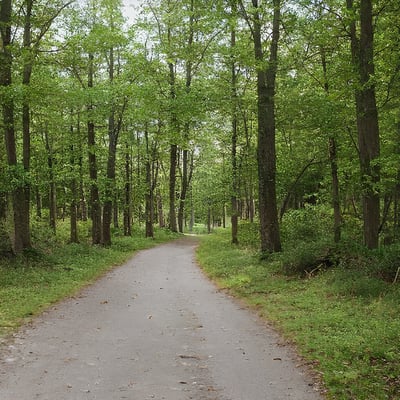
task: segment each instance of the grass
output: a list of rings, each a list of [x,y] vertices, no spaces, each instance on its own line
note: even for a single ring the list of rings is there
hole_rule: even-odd
[[[299,352],[321,377],[329,399],[344,400],[389,400],[400,399],[400,286],[386,282],[379,277],[365,270],[359,265],[348,266],[340,265],[318,272],[307,278],[299,275],[283,273],[288,251],[272,256],[266,261],[261,261],[255,249],[249,243],[249,228],[241,227],[244,245],[239,247],[230,245],[230,232],[221,230],[212,236],[203,237],[198,252],[198,260],[208,275],[217,281],[220,286],[245,299],[249,304],[258,309],[261,315],[273,323],[286,339],[295,344]]]
[[[68,238],[68,225],[60,221],[56,237],[43,226],[38,226],[34,228],[35,244],[35,249],[15,258],[7,259],[0,259],[0,338],[10,334],[28,319],[39,313],[52,304],[63,298],[76,294],[81,288],[90,283],[115,266],[122,264],[138,250],[148,248],[160,243],[173,239],[178,236],[166,230],[156,230],[155,239],[145,239],[143,230],[136,228],[132,237],[125,237],[115,232],[112,246],[107,248],[99,246],[91,246],[87,239],[78,244],[67,244]],[[87,232],[88,226],[84,224],[80,225],[81,237]]]

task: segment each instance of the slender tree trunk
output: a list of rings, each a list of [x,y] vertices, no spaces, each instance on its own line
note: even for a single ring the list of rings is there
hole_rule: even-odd
[[[77,204],[78,210],[78,219],[83,221],[87,221],[87,208],[85,188],[84,180],[83,161],[82,141],[81,126],[81,116],[78,112],[78,120],[77,127],[79,142],[79,157],[78,161],[79,167],[79,203]]]
[[[334,242],[337,243],[341,240],[341,231],[342,219],[340,205],[339,179],[337,161],[338,163],[336,140],[332,135],[329,139],[329,157],[331,169],[332,183],[332,202],[334,214]]]
[[[177,119],[174,108],[175,106],[176,95],[175,88],[175,76],[174,65],[171,63],[169,63],[170,93],[170,99],[172,103],[171,118],[171,132],[170,157],[169,187],[169,226],[170,230],[174,232],[178,232],[176,213],[175,207],[176,195],[176,174],[178,162],[178,147],[175,143],[177,134],[178,126]]]
[[[113,195],[115,184],[115,172],[116,154],[117,138],[115,130],[115,113],[113,109],[109,118],[109,147],[108,151],[107,172],[106,170],[107,180],[105,194],[106,199],[104,203],[103,210],[103,219],[102,242],[104,246],[111,246],[111,228],[113,205],[113,201],[114,195]]]
[[[50,143],[48,128],[47,122],[46,124],[44,132],[47,155],[48,176],[49,184],[49,225],[55,233],[56,229],[57,211],[56,193],[56,185],[54,177],[54,158],[52,153],[52,149]]]
[[[36,211],[36,215],[38,219],[41,219],[42,217],[42,199],[39,187],[37,184],[35,187]]]
[[[331,170],[332,184],[332,203],[334,214],[334,223],[333,227],[334,231],[334,242],[337,243],[340,241],[341,235],[341,228],[342,220],[340,206],[340,198],[339,185],[337,148],[335,135],[331,134],[330,133],[328,141],[329,157]],[[329,86],[327,74],[327,65],[325,51],[322,47],[321,50],[321,61],[324,77],[324,89],[326,94],[329,95]]]
[[[358,81],[355,91],[355,96],[357,119],[358,140],[362,189],[362,196],[364,231],[364,243],[369,248],[377,248],[379,243],[380,209],[380,197],[377,186],[380,180],[380,169],[377,162],[380,154],[379,132],[378,113],[376,103],[374,79],[374,61],[373,46],[374,38],[372,18],[372,0],[360,0],[360,38],[357,37],[356,20],[352,21],[350,27],[352,59],[358,77]],[[354,0],[347,0],[347,8],[354,13]]]
[[[190,194],[190,211],[189,228],[189,232],[193,232],[193,230],[195,222],[195,216],[193,200],[193,193],[191,189]]]
[[[77,183],[75,178],[73,178],[70,185],[71,189],[71,193],[70,214],[70,243],[78,243],[79,241],[78,235],[77,218],[77,200],[76,202],[77,194]]]
[[[281,246],[278,217],[277,209],[276,190],[276,161],[275,138],[275,86],[277,67],[278,44],[280,31],[280,0],[273,0],[274,9],[272,39],[270,47],[270,55],[267,67],[258,67],[257,76],[258,120],[258,150],[257,154],[259,185],[259,210],[261,245],[261,252],[264,253],[281,251]],[[262,45],[262,29],[260,17],[258,9],[259,5],[257,0],[251,0],[255,8],[254,17],[254,41],[255,57],[258,63],[263,64],[265,63]]]
[[[184,227],[184,220],[185,204],[188,187],[188,150],[184,149],[182,153],[182,170],[181,189],[179,202],[178,215],[178,226],[179,232],[183,233]]]
[[[71,193],[70,212],[70,243],[79,243],[78,235],[78,231],[77,220],[78,216],[77,209],[77,190],[78,186],[77,183],[77,179],[75,175],[75,148],[73,144],[72,144],[70,149],[71,153],[70,161],[71,163],[71,175],[70,189]],[[71,140],[73,140],[74,136],[74,128],[71,122],[70,130]],[[71,119],[72,117],[72,110],[71,112]],[[79,126],[78,131],[79,133]]]
[[[11,17],[12,5],[11,0],[2,0],[0,3],[0,37],[3,47],[0,47],[0,86],[6,90],[11,85],[12,67],[12,55],[9,47],[11,43]],[[15,143],[14,128],[14,105],[11,97],[4,96],[0,98],[2,114],[2,122],[4,125],[4,136],[8,160],[10,166],[8,151],[9,142],[12,141]],[[0,195],[0,218],[1,252],[12,252],[12,245],[9,241],[6,228],[7,216],[7,193],[3,192]]]
[[[176,232],[178,231],[177,227],[176,212],[175,208],[176,188],[176,180],[177,160],[178,146],[173,143],[170,147],[170,163],[169,186],[169,227],[171,231]]]
[[[8,167],[16,174],[17,166],[17,155],[14,120],[14,101],[11,92],[6,90],[11,87],[12,81],[12,63],[11,40],[11,24],[12,4],[11,0],[1,0],[0,7],[0,28],[2,45],[0,48],[0,86],[4,87],[6,91],[6,95],[0,97],[2,109],[5,143]],[[25,247],[25,239],[23,230],[24,224],[24,217],[23,213],[25,202],[25,196],[23,187],[20,181],[22,178],[17,176],[12,179],[17,179],[18,183],[17,187],[13,188],[12,193],[13,216],[14,224],[14,232],[13,249],[15,253],[21,253]]]
[[[185,204],[190,182],[189,180],[188,167],[189,159],[188,157],[189,151],[187,147],[189,141],[190,123],[186,121],[184,128],[184,136],[183,134],[184,145],[182,161],[182,176],[180,197],[178,213],[178,224],[179,232],[183,233],[184,227],[184,222]],[[190,5],[189,32],[187,47],[188,51],[191,52],[194,38],[194,1],[191,0]],[[185,85],[186,93],[190,94],[193,76],[193,63],[189,56],[189,58],[186,62],[186,80]]]
[[[248,202],[248,214],[249,220],[252,224],[254,221],[255,214],[254,191],[254,185],[253,172],[250,164],[247,168],[248,179],[245,184],[247,188]],[[252,152],[251,139],[251,132],[248,125],[248,118],[245,111],[243,114],[243,122],[244,130],[246,141],[246,157],[251,161],[253,150]]]
[[[238,235],[238,219],[239,215],[238,204],[238,195],[239,191],[238,178],[237,151],[238,131],[237,95],[237,79],[235,54],[236,40],[236,29],[237,5],[236,0],[232,0],[231,3],[232,12],[234,20],[231,29],[231,34],[230,47],[232,52],[231,57],[231,100],[232,104],[231,127],[231,154],[232,176],[231,214],[231,240],[232,244],[239,244]],[[224,214],[224,225],[225,223],[225,212]]]
[[[131,156],[130,147],[128,143],[126,143],[125,154],[125,176],[124,199],[124,236],[132,236],[132,201],[131,196],[132,198],[131,192],[132,188],[131,173]]]
[[[96,154],[95,125],[93,119],[93,105],[91,99],[87,107],[88,117],[87,127],[88,141],[88,154],[90,182],[90,205],[92,224],[92,244],[101,244],[101,208],[98,185],[98,175]],[[94,58],[93,54],[89,54],[88,77],[88,86],[89,90],[93,88],[94,68]]]
[[[117,144],[115,120],[115,106],[112,102],[108,123],[108,138],[109,144],[106,177],[107,175],[105,194],[105,200],[103,208],[102,242],[103,245],[107,246],[111,246],[111,230],[113,195],[115,180],[116,147]],[[109,82],[112,86],[114,78],[114,49],[111,47],[109,54]]]
[[[170,158],[169,185],[169,227],[171,231],[176,232],[178,231],[175,205],[176,197],[176,174],[178,162],[178,154],[177,137],[179,132],[176,111],[176,86],[175,68],[174,63],[170,61],[168,64],[169,70],[169,78],[170,100],[171,105],[170,118]],[[172,40],[171,35],[171,28],[168,26],[168,44],[171,44]]]
[[[115,194],[114,192],[113,207],[113,225],[115,229],[118,229],[119,227],[119,203],[118,199],[119,199],[118,191],[117,190]]]
[[[145,205],[145,237],[154,238],[154,191],[153,186],[152,171],[153,155],[150,151],[148,130],[146,126],[145,132],[146,152],[146,182]]]
[[[6,193],[0,193],[0,256],[8,255],[12,255],[13,251],[12,250],[12,245],[7,228],[7,205],[8,205]]]
[[[27,0],[26,3],[23,43],[24,55],[22,77],[22,81],[25,91],[23,99],[22,112],[23,149],[23,159],[24,171],[27,177],[29,175],[30,165],[30,152],[31,146],[30,142],[31,138],[30,127],[30,108],[29,91],[34,59],[34,53],[31,47],[32,42],[31,33],[31,18],[32,14],[33,0]],[[30,198],[31,188],[29,180],[25,179],[24,186],[23,222],[24,240],[24,247],[31,248],[30,229]]]
[[[207,219],[207,230],[208,234],[210,234],[212,230],[212,217],[211,208],[212,207],[208,206]]]
[[[163,201],[161,193],[161,192],[158,188],[156,197],[157,199],[157,210],[159,227],[161,228],[165,228],[166,224],[165,223],[164,212],[163,205]]]

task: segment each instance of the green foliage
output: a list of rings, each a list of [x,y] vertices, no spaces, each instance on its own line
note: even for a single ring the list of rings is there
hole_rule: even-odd
[[[400,316],[398,312],[400,304],[400,283],[393,284],[384,281],[375,273],[385,265],[390,265],[398,260],[395,255],[399,251],[396,247],[377,252],[362,250],[359,246],[346,243],[335,250],[342,258],[337,266],[313,275],[306,279],[289,278],[282,273],[281,260],[282,255],[273,255],[266,261],[260,261],[255,251],[230,245],[230,231],[217,230],[216,234],[203,237],[197,254],[199,262],[209,276],[215,279],[220,286],[243,298],[278,328],[287,339],[293,342],[310,367],[316,372],[327,391],[327,398],[338,400],[381,400],[396,399],[400,397],[400,367],[398,361],[400,354],[398,343],[400,339]]]
[[[307,207],[295,210],[290,210],[284,215],[281,227],[281,233],[283,242],[289,246],[301,241],[307,242],[316,240],[322,237],[329,237],[332,218],[331,211],[323,206],[305,206]]]
[[[260,238],[260,228],[258,223],[254,223],[242,222],[239,226],[239,232],[238,236],[240,245],[247,248],[257,249],[259,248]]]

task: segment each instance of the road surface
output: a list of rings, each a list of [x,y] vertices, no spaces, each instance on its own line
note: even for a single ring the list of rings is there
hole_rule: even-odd
[[[3,345],[0,352],[0,400],[115,400],[119,399],[140,400],[155,399],[180,400],[317,400],[322,398],[315,389],[308,374],[296,366],[297,361],[289,348],[281,344],[278,336],[261,322],[256,315],[222,292],[206,279],[194,261],[195,239],[189,237],[136,254],[127,264],[112,271],[96,283],[82,291],[80,295],[58,304],[36,319]]]

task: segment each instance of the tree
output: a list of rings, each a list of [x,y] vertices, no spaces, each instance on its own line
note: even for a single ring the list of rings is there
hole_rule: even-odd
[[[280,27],[281,5],[280,0],[273,0],[273,12],[272,31],[268,61],[263,46],[263,24],[261,14],[261,6],[258,0],[252,0],[253,9],[251,18],[247,13],[247,19],[252,33],[257,72],[258,136],[258,148],[257,153],[259,188],[259,209],[261,248],[261,253],[276,252],[281,251],[281,246],[277,208],[276,187],[276,182],[275,115],[275,86],[278,62],[278,45],[280,33]],[[243,2],[241,2],[242,11],[244,9]]]
[[[14,101],[10,89],[12,82],[12,59],[11,46],[12,32],[11,28],[12,4],[12,0],[2,0],[0,3],[0,35],[1,40],[0,53],[0,84],[1,94],[0,99],[2,110],[2,125],[0,125],[4,131],[4,138],[6,150],[8,167],[15,168],[17,163],[16,157],[14,120]],[[19,218],[18,209],[14,213],[15,234],[14,243],[14,251],[19,252],[23,249],[24,245],[18,230],[18,222]],[[6,235],[4,231],[4,226],[6,218],[6,209],[7,205],[6,196],[2,190],[0,202],[1,200],[1,234],[3,241]],[[17,200],[19,192],[13,189],[13,200]]]
[[[369,249],[378,247],[380,220],[380,198],[378,188],[378,184],[380,180],[380,169],[378,160],[380,153],[379,128],[378,113],[376,103],[374,76],[374,29],[372,19],[372,0],[361,0],[359,7],[359,21],[360,31],[357,33],[357,24],[354,16],[358,14],[353,0],[347,0],[346,4],[351,17],[349,28],[351,44],[351,51],[354,70],[356,75],[355,96],[360,168],[362,184],[364,235],[364,243]]]
[[[238,106],[237,83],[237,63],[235,59],[237,12],[237,0],[231,0],[230,4],[232,16],[231,15],[230,40],[230,45],[232,54],[231,57],[231,95],[232,105],[231,128],[232,132],[231,139],[231,152],[232,176],[231,214],[232,240],[233,244],[239,244],[238,235],[238,220],[239,216],[238,203],[239,183],[238,170],[237,150],[238,134]]]

